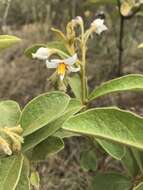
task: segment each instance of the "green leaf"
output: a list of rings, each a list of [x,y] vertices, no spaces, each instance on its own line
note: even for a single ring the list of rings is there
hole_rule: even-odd
[[[88,151],[84,151],[81,153],[80,160],[80,164],[81,168],[85,170],[86,171],[96,171],[97,167],[97,160],[96,153],[92,150]]]
[[[143,190],[143,182],[141,182],[141,183],[137,185],[137,186],[132,189],[134,190]]]
[[[51,41],[53,42],[49,42],[45,45],[49,48],[52,48],[60,50],[68,55],[69,55],[69,53],[64,43],[65,42],[59,41]]]
[[[109,140],[126,145],[131,146],[138,148],[143,149],[143,140],[142,136],[143,132],[143,118],[136,115],[131,112],[121,110],[117,108],[95,108],[97,109],[92,109],[84,112],[73,117],[66,121],[62,127],[63,129],[68,130],[72,132],[75,132],[80,133],[86,135],[91,135],[96,137],[105,139]]]
[[[136,162],[141,172],[142,173],[143,173],[143,169],[142,160],[141,156],[140,151],[134,148],[131,148],[131,150],[135,160],[136,160]]]
[[[97,173],[97,175],[93,178],[92,185],[92,190],[108,190],[106,189],[113,190],[130,190],[131,186],[131,181],[126,177],[117,173],[107,173],[101,174],[103,173]]]
[[[101,146],[109,155],[115,159],[120,160],[122,159],[125,154],[126,151],[124,146],[120,145],[121,144],[116,144],[108,141],[106,140],[97,139],[96,137],[96,140]]]
[[[79,111],[82,107],[79,101],[75,100],[76,99],[71,99],[68,106],[62,116],[54,121],[45,126],[41,129],[35,132],[30,135],[26,136],[24,140],[23,151],[26,151],[32,148],[44,140],[48,137],[54,134],[57,130],[61,128],[63,123],[71,116]]]
[[[68,131],[66,130],[60,129],[56,131],[53,136],[54,136],[58,137],[62,139],[67,138],[73,137],[77,136],[75,137],[81,136],[79,134]]]
[[[112,93],[126,91],[130,91],[143,90],[143,75],[135,74],[131,74],[126,76],[125,76],[108,81],[103,84],[94,90],[91,94],[89,98],[91,99],[89,100],[92,100],[105,95]]]
[[[129,176],[133,177],[131,176],[136,176],[139,170],[138,166],[136,162],[130,149],[128,148],[126,148],[126,153],[122,159],[121,162],[123,165],[125,169],[129,175]]]
[[[49,93],[46,93],[39,96],[35,98],[27,104],[23,111],[22,110],[21,125],[24,130],[23,136],[26,136],[38,130],[59,117],[63,114],[69,103],[70,99],[71,98],[67,95],[61,92],[53,92]]]
[[[15,190],[16,187],[20,178],[21,170],[22,170],[23,160],[24,157],[21,155],[17,156],[12,156],[8,158],[1,159],[0,162],[0,190]]]
[[[68,82],[71,88],[73,93],[74,93],[75,97],[80,100],[81,98],[81,83],[80,78],[78,74],[73,75],[75,76],[69,77],[68,78]]]
[[[40,184],[40,180],[39,173],[35,171],[36,172],[32,172],[30,178],[31,185],[33,186],[38,190],[39,190]]]
[[[39,144],[34,148],[32,152],[32,156],[31,159],[34,160],[39,161],[46,160],[48,156],[55,154],[62,150],[64,148],[64,144],[63,140],[57,137],[51,136],[49,137],[44,141]]]
[[[0,35],[0,51],[4,49],[8,48],[17,43],[21,41],[22,40],[14,36],[8,35]]]
[[[21,113],[19,105],[14,101],[7,100],[9,101],[1,101],[0,104],[0,127],[12,127],[17,125],[20,118]]]
[[[22,169],[19,181],[17,187],[16,185],[16,190],[30,190],[30,186],[29,177],[30,169],[29,162],[25,157],[24,159]]]

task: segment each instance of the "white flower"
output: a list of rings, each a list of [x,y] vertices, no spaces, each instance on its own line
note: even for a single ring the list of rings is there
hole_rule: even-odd
[[[77,61],[77,54],[74,54],[73,56],[63,60],[59,59],[53,59],[49,61],[47,60],[46,62],[47,68],[56,68],[57,70],[58,75],[59,75],[61,80],[63,80],[65,75],[66,71],[71,72],[77,72],[81,69],[79,67],[75,67],[71,66]]]
[[[32,53],[32,57],[35,58],[42,60],[47,60],[50,55],[50,50],[47,48],[41,47],[35,52],[37,53]]]
[[[102,32],[107,30],[108,29],[104,23],[104,19],[103,19],[97,18],[99,19],[95,19],[91,24],[91,26],[93,30],[93,32],[95,32],[100,35]]]

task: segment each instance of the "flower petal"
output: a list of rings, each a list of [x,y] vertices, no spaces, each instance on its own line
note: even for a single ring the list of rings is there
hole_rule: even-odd
[[[80,71],[80,67],[76,67],[68,66],[68,71],[71,72],[76,72]]]
[[[77,60],[77,54],[75,54],[71,57],[67,58],[68,59],[63,60],[65,64],[69,65],[73,65]]]
[[[47,68],[57,68],[59,63],[59,60],[58,59],[54,59],[50,61],[46,60],[46,64]]]
[[[102,32],[107,30],[107,27],[103,24],[102,26],[98,27],[97,26],[96,33],[100,35]]]
[[[104,19],[96,19],[91,23],[91,27],[94,29],[92,30],[98,34],[101,34],[102,32],[108,29],[104,23]]]
[[[37,53],[32,53],[32,57],[35,58],[42,60],[44,60],[48,59],[49,55],[49,49],[47,48],[42,47],[40,48],[35,52]]]

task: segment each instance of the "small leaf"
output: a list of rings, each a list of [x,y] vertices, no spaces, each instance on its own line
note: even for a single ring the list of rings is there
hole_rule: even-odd
[[[21,170],[22,170],[23,160],[24,157],[21,155],[17,156],[12,156],[8,158],[1,159],[0,162],[0,190],[15,190],[16,187],[20,178]]]
[[[62,128],[69,131],[74,132],[80,133],[86,135],[91,135],[100,138],[109,140],[115,142],[130,146],[141,149],[143,149],[143,140],[142,136],[143,132],[143,118],[136,115],[131,112],[120,110],[122,109],[112,108],[95,108],[97,109],[92,109],[76,115],[68,120],[63,124]]]
[[[139,90],[143,91],[143,75],[135,74],[131,74],[129,75],[128,75],[118,78],[108,81],[103,84],[96,89],[92,92],[89,98],[91,99],[89,100],[92,100],[105,95],[112,93],[126,91],[135,91]]]
[[[30,169],[29,162],[25,157],[24,159],[22,169],[19,181],[17,187],[16,185],[16,190],[30,190],[30,184],[29,177]]]
[[[85,170],[86,171],[96,171],[97,167],[97,162],[96,153],[92,150],[88,151],[85,151],[81,153],[80,160],[80,164],[81,168]]]
[[[30,178],[31,185],[33,186],[38,190],[39,190],[40,184],[40,178],[38,172],[34,171],[36,172],[32,172]]]
[[[68,82],[71,88],[73,93],[74,93],[75,97],[80,100],[81,98],[81,83],[80,78],[78,74],[73,75],[75,76],[69,77],[68,78]]]
[[[32,152],[32,156],[31,159],[37,161],[39,161],[46,160],[48,156],[55,154],[62,150],[64,147],[64,143],[62,139],[61,139],[57,137],[51,136],[49,137],[44,141],[39,144],[34,148]]]
[[[8,48],[17,43],[21,41],[22,40],[14,36],[8,35],[0,35],[0,51],[4,49]]]
[[[141,183],[137,185],[137,186],[132,189],[134,190],[143,190],[143,182],[141,182]]]
[[[22,112],[21,121],[21,125],[24,130],[24,131],[23,135],[26,136],[38,130],[46,125],[51,122],[55,120],[63,114],[69,103],[70,99],[70,97],[65,94],[61,92],[53,92],[49,93],[46,93],[39,96],[30,101],[26,106]]]
[[[20,118],[21,112],[19,105],[14,101],[7,100],[9,101],[1,101],[0,104],[0,127],[12,127],[17,125]]]
[[[117,173],[107,173],[101,174],[103,173],[97,173],[95,177],[93,177],[92,186],[92,190],[108,190],[106,189],[113,190],[130,190],[132,184],[131,183],[130,179],[124,176]]]
[[[108,141],[106,140],[97,139],[96,137],[96,140],[101,146],[110,156],[114,158],[114,159],[121,160],[125,154],[126,150],[125,152],[125,147],[119,144],[116,144]]]
[[[79,101],[75,100],[76,99],[71,99],[68,106],[67,107],[65,111],[61,117],[52,122],[45,126],[41,129],[33,133],[32,134],[25,137],[23,148],[23,151],[26,151],[32,148],[44,140],[48,137],[52,135],[59,129],[60,129],[65,121],[66,120],[71,116],[79,111],[82,107]]]

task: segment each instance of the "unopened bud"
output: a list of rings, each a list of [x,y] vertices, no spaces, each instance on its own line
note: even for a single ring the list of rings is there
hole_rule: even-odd
[[[72,22],[74,26],[83,24],[83,20],[81,16],[78,16],[74,19],[72,19]]]
[[[0,137],[0,149],[7,155],[12,155],[12,151],[9,146],[9,145],[4,139]]]

